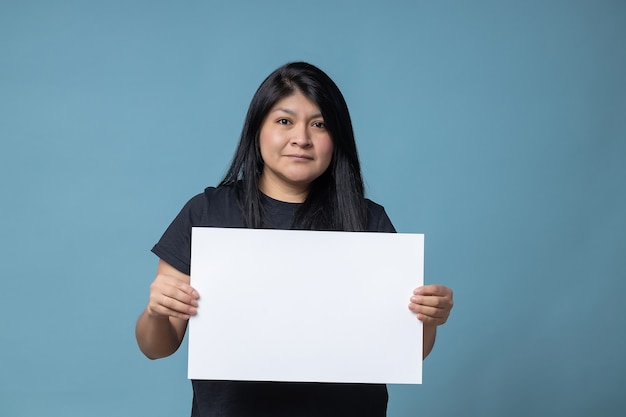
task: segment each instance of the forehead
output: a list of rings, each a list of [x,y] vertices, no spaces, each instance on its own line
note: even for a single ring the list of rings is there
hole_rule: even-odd
[[[295,92],[280,99],[270,108],[269,112],[283,111],[289,113],[306,113],[308,114],[313,113],[320,114],[321,113],[318,105],[298,90],[295,91]]]

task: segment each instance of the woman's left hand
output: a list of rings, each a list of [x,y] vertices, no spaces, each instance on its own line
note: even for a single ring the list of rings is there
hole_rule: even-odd
[[[448,318],[453,305],[453,294],[451,289],[442,285],[433,284],[416,288],[413,292],[413,295],[410,300],[409,309],[416,314],[418,319],[425,325],[432,326],[438,326],[444,324]]]

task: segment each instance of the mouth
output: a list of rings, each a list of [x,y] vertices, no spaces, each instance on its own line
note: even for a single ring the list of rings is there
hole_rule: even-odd
[[[313,160],[313,157],[309,155],[293,154],[288,154],[290,155],[285,155],[289,158],[291,158],[297,160]]]

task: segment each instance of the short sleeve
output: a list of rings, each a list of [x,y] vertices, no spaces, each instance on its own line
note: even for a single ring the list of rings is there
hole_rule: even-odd
[[[202,194],[197,195],[187,202],[169,226],[157,244],[152,248],[152,252],[160,258],[184,274],[190,275],[191,245],[191,235],[192,227],[245,227],[243,217],[238,202],[236,191],[231,187],[226,186],[222,187],[207,187]]]
[[[187,202],[179,213],[168,227],[156,245],[152,248],[152,252],[160,258],[181,272],[188,275],[190,274],[191,240],[191,230],[194,225],[194,219],[204,208],[206,201],[203,194],[199,194]]]

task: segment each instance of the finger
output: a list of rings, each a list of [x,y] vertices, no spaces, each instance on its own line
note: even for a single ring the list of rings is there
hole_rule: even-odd
[[[154,296],[154,301],[150,303],[151,305],[151,310],[157,314],[187,319],[191,316],[197,314],[197,308],[193,306],[172,298],[165,295]]]
[[[409,306],[409,310],[416,314],[439,319],[445,318],[449,315],[449,311],[445,309],[439,308],[420,305],[411,303]]]
[[[438,326],[446,323],[449,317],[449,313],[444,310],[434,309],[428,310],[428,308],[421,306],[410,305],[409,308],[412,312],[416,314],[416,318],[421,321],[425,325],[433,325]]]
[[[448,296],[452,297],[452,292],[449,288],[442,285],[435,284],[432,284],[419,287],[414,290],[414,295],[431,295],[444,296]]]
[[[420,305],[435,307],[442,308],[451,308],[453,303],[451,299],[446,297],[438,296],[431,296],[415,295],[410,298],[410,302]]]
[[[187,315],[193,315],[197,313],[196,305],[194,306],[176,299],[165,296],[162,297],[161,305],[172,311],[177,313],[181,313]],[[194,299],[195,304],[197,304]]]
[[[447,317],[443,318],[437,318],[424,315],[418,313],[417,318],[417,319],[421,321],[423,325],[434,326],[439,326],[445,324],[447,321]]]
[[[174,315],[174,313],[181,313],[186,315],[191,314],[195,314],[195,309],[198,305],[197,299],[175,287],[155,283],[151,285],[150,298],[150,305],[153,311],[159,314]]]
[[[183,291],[177,288],[170,288],[165,289],[162,294],[174,300],[178,301],[182,303],[190,306],[197,307],[198,305],[198,297]]]
[[[154,284],[165,287],[173,287],[189,295],[193,298],[199,298],[198,292],[186,282],[174,277],[166,275],[158,275],[155,280]]]
[[[154,306],[156,307],[148,306],[149,315],[157,317],[174,318],[185,320],[189,320],[191,316],[190,314],[186,314],[171,310],[168,309],[162,306]]]
[[[199,297],[196,291],[190,287],[193,291],[187,292],[188,288],[182,287],[177,283],[173,285],[170,283],[163,283],[155,281],[151,286],[150,290],[152,295],[158,295],[160,294],[181,302],[195,307],[198,305],[198,301],[197,301]]]

